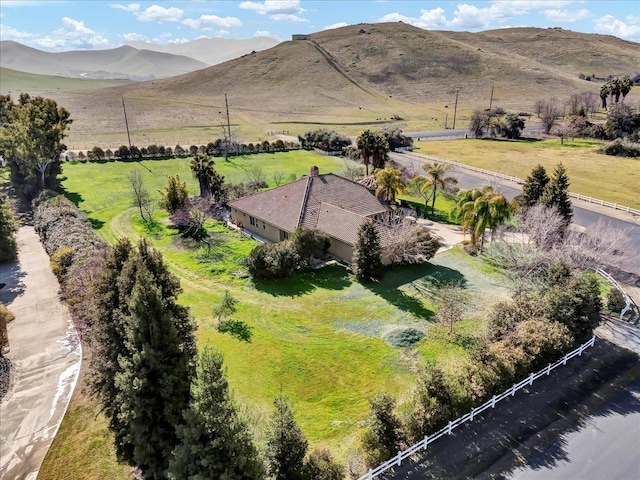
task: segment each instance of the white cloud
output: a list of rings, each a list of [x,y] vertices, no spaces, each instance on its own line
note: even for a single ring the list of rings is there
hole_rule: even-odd
[[[9,40],[18,41],[22,41],[28,39],[33,38],[34,34],[27,32],[22,32],[12,27],[6,25],[0,24],[0,40],[6,41]]]
[[[129,4],[108,4],[112,8],[119,9],[128,12],[133,13],[138,20],[145,22],[156,22],[160,23],[180,21],[185,11],[175,7],[166,8],[155,4],[148,7],[145,10],[141,10],[140,4],[134,3]]]
[[[270,17],[269,18],[275,21],[280,21],[301,22],[308,22],[309,20],[294,14],[289,14],[277,13],[279,14],[270,15]]]
[[[296,15],[304,12],[305,10],[300,7],[300,0],[265,0],[264,2],[244,1],[239,4],[239,8],[255,11],[260,14],[285,14]]]
[[[180,9],[175,7],[166,8],[158,5],[152,5],[143,11],[135,13],[136,17],[141,21],[162,23],[167,22],[176,22],[181,18],[184,12]]]
[[[149,42],[148,38],[144,35],[139,33],[127,33],[122,35],[123,38],[127,41],[132,41]]]
[[[443,8],[439,7],[431,10],[422,9],[420,17],[410,17],[397,13],[388,14],[379,19],[380,22],[397,22],[401,21],[421,28],[430,29],[442,28],[451,26],[450,22],[446,19]]]
[[[140,5],[135,3],[126,5],[120,4],[109,4],[109,7],[116,9],[118,9],[129,12],[138,12],[140,9]]]
[[[551,9],[553,10],[546,10],[543,12],[546,17],[549,21],[561,23],[572,23],[587,18],[591,15],[590,11],[586,9],[574,10],[575,11],[563,9],[563,10]]]
[[[220,30],[218,30],[215,34],[216,37],[221,38],[230,35],[230,32],[226,30],[222,29]]]
[[[74,20],[68,17],[63,17],[62,20],[63,25],[70,28],[72,32],[79,34],[95,34],[95,32],[89,28],[85,26],[83,21]]]
[[[174,44],[179,44],[188,43],[190,40],[186,38],[178,38],[174,39],[170,39],[167,43]]]
[[[259,30],[254,33],[253,37],[268,37],[273,38],[273,36],[269,31],[263,30]]]
[[[632,18],[630,23],[626,23],[618,19],[611,15],[607,15],[594,20],[594,30],[598,33],[612,35],[629,40],[637,41],[640,40],[640,26],[638,21]],[[626,20],[629,21],[628,17]]]
[[[187,19],[183,21],[184,24],[189,26],[194,29],[204,31],[220,27],[227,28],[239,27],[243,24],[237,17],[221,17],[214,15],[203,15],[197,19]]]
[[[344,27],[350,25],[346,22],[338,22],[333,24],[325,26],[323,29],[323,30],[327,30],[332,29]]]

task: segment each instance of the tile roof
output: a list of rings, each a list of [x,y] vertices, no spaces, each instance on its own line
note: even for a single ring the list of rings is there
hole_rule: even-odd
[[[351,244],[355,244],[359,227],[365,217],[370,217],[388,210],[367,188],[357,183],[334,174],[325,174],[306,177],[297,181],[263,192],[241,198],[231,203],[232,207],[265,221],[283,230],[292,232],[299,226],[317,228],[336,238]]]

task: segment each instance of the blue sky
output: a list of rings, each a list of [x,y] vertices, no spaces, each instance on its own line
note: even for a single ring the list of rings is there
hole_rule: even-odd
[[[370,23],[401,20],[425,29],[477,31],[497,28],[522,26],[549,27],[557,26],[575,31],[613,35],[640,43],[640,2],[631,0],[615,1],[517,0],[484,1],[320,0],[280,0],[212,1],[208,0],[137,2],[115,1],[0,0],[0,39],[17,41],[42,50],[55,51],[114,48],[129,40],[140,40],[163,44],[184,42],[202,37],[247,38],[255,36],[269,36],[286,41],[294,33],[308,33],[349,24]]]

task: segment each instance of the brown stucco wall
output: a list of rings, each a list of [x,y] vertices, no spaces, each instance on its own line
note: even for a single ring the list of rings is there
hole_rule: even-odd
[[[329,249],[329,253],[335,256],[348,262],[352,262],[353,252],[353,246],[341,241],[331,237],[331,245]]]

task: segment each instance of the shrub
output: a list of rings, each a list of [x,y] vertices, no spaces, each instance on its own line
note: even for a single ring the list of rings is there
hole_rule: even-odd
[[[159,203],[162,208],[166,209],[169,213],[173,213],[179,209],[184,208],[188,202],[189,197],[186,186],[186,182],[181,182],[179,175],[175,176],[167,176],[167,185],[162,193],[162,197]]]
[[[313,257],[318,258],[323,258],[327,253],[331,245],[331,242],[328,236],[313,228],[299,227],[292,235],[291,241],[300,259],[308,265],[310,265]]]
[[[608,310],[615,313],[619,313],[625,308],[626,304],[625,299],[623,295],[618,289],[614,287],[609,290],[606,297],[606,305]]]
[[[402,328],[398,329],[395,329],[388,333],[384,337],[386,342],[393,347],[402,348],[411,346],[419,342],[425,336],[424,332],[414,328]]]
[[[74,258],[74,250],[70,247],[66,245],[62,245],[51,255],[50,260],[51,270],[60,282],[63,280],[69,268],[72,266]]]
[[[336,462],[328,449],[324,448],[315,448],[309,455],[305,465],[305,473],[304,477],[310,480],[343,480],[345,477],[345,470],[344,466]]]
[[[3,347],[8,344],[7,325],[16,318],[11,311],[7,308],[4,305],[0,304],[0,358],[2,354]]]
[[[252,334],[252,328],[242,321],[234,320],[230,319],[220,321],[216,328],[221,333],[228,333],[239,340],[249,343],[251,342]]]
[[[612,142],[603,147],[597,150],[599,153],[603,153],[607,155],[625,157],[629,157],[633,158],[640,157],[640,144],[624,140],[618,138]]]
[[[402,438],[402,432],[401,423],[394,411],[396,402],[393,397],[383,392],[379,392],[375,397],[369,399],[371,410],[367,423],[367,427],[362,435],[361,442],[366,463],[371,467],[387,460],[392,456],[396,454],[399,449]]]
[[[294,273],[299,264],[299,257],[291,242],[286,241],[278,243],[266,243],[258,245],[254,248],[246,260],[246,264],[250,274],[256,279],[276,279],[288,277]]]
[[[15,238],[15,224],[12,212],[9,203],[8,197],[5,195],[0,193],[0,263],[15,259],[17,254],[17,246]]]

